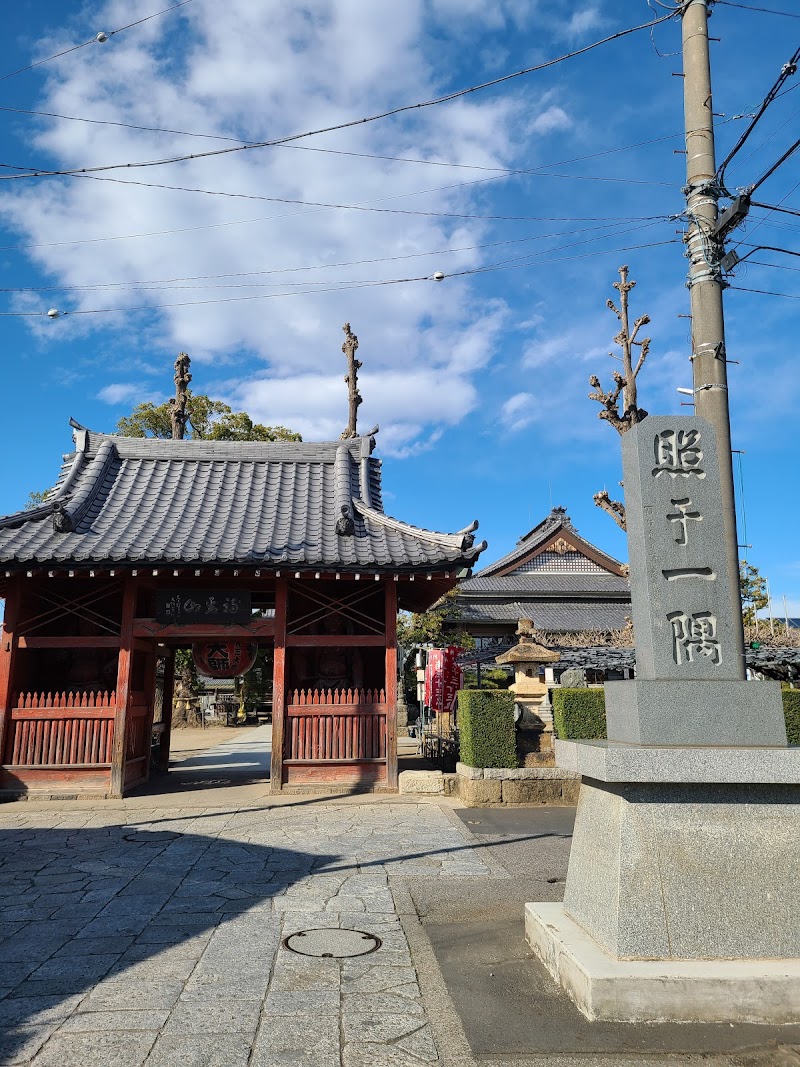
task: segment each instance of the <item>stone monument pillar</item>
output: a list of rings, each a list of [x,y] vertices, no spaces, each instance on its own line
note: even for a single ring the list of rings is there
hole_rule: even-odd
[[[589,1019],[792,1022],[800,1021],[800,925],[796,920],[796,895],[800,872],[800,748],[788,748],[779,684],[745,680],[744,664],[738,660],[725,561],[716,443],[711,425],[699,417],[649,417],[622,436],[622,443],[637,678],[605,684],[608,741],[556,741],[556,763],[583,776],[563,904],[527,904],[525,933],[535,951]]]

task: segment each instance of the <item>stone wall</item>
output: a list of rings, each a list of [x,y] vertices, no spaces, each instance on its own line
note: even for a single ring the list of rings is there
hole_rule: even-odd
[[[458,763],[455,774],[446,774],[440,771],[403,771],[399,777],[399,790],[401,794],[436,795],[456,798],[469,807],[535,805],[552,806],[577,804],[581,776],[575,772],[551,767],[521,768],[514,769],[474,768]]]

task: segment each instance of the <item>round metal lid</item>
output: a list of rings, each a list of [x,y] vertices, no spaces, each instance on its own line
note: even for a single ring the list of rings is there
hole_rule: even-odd
[[[284,947],[299,954],[320,958],[347,958],[368,954],[377,950],[382,944],[381,938],[359,930],[336,929],[314,929],[297,932],[286,937],[283,941]]]

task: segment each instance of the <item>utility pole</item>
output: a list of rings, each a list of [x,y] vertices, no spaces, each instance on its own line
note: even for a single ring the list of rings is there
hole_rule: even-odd
[[[693,380],[695,411],[714,426],[717,442],[729,585],[731,596],[730,612],[738,658],[734,677],[745,678],[746,672],[739,581],[739,557],[730,430],[722,292],[723,284],[720,262],[723,254],[723,230],[718,221],[719,188],[716,171],[708,28],[708,0],[686,0],[681,10],[686,148],[686,197],[688,229],[685,241],[690,265],[688,279],[691,302]]]

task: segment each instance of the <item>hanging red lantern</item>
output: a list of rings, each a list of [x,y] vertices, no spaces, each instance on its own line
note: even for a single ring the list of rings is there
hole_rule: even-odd
[[[201,674],[216,678],[231,678],[243,675],[251,669],[256,659],[258,648],[257,643],[238,640],[206,640],[192,644],[192,655],[195,664]]]

